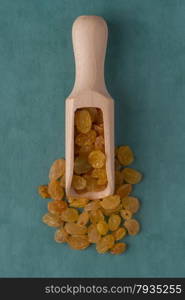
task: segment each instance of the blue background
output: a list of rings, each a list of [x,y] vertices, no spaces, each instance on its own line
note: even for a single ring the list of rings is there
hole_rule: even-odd
[[[0,162],[0,277],[7,277],[120,277],[185,276],[185,116],[185,1],[175,0],[113,0],[44,0],[20,1],[0,0]],[[74,81],[74,64],[71,41],[71,25],[75,18],[82,14],[95,14],[104,16],[108,22],[109,32],[109,41],[105,69],[107,86],[116,103],[116,139],[118,144],[129,144],[136,153],[135,167],[142,171],[145,177],[144,181],[134,189],[134,194],[142,200],[142,207],[137,217],[142,222],[142,232],[134,238],[127,238],[130,247],[123,256],[98,255],[93,247],[81,252],[70,250],[67,246],[54,243],[53,238],[54,230],[41,223],[41,217],[46,211],[46,201],[39,198],[37,194],[37,185],[47,183],[48,168],[55,159],[64,155],[64,101],[70,92]]]

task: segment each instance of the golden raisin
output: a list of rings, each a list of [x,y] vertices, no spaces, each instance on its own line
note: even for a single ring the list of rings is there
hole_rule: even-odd
[[[130,220],[126,220],[124,223],[124,225],[130,235],[135,235],[139,232],[140,228],[140,226],[139,222],[135,219],[128,219]]]
[[[59,215],[55,215],[50,213],[46,213],[48,214],[45,214],[42,218],[43,223],[47,224],[49,226],[53,227],[57,227],[61,226],[63,222],[61,221],[63,220],[61,220]]]
[[[105,152],[104,141],[104,137],[100,135],[101,136],[97,136],[95,142],[94,146],[95,150],[99,150],[103,152]]]
[[[75,113],[75,124],[77,129],[80,133],[84,133],[84,134],[89,132],[91,128],[92,124],[92,121],[91,116],[88,110],[84,109],[80,109],[82,110],[77,110]]]
[[[48,191],[50,195],[53,200],[61,200],[64,196],[64,190],[60,184],[60,182],[56,180],[52,180],[48,185]]]
[[[134,161],[134,156],[132,151],[130,147],[128,146],[122,146],[118,148],[117,153],[117,157],[119,161],[122,165],[126,166],[130,164]]]
[[[74,222],[78,220],[78,211],[74,208],[66,208],[61,214],[61,219],[66,222]]]
[[[98,183],[95,191],[99,192],[105,190],[105,189],[107,186],[107,184],[102,185],[98,185]]]
[[[102,124],[103,122],[103,113],[101,109],[97,109],[97,114],[96,123],[98,124]]]
[[[98,243],[100,241],[101,237],[101,236],[97,229],[96,225],[92,224],[88,227],[88,239],[90,243]]]
[[[114,230],[113,235],[116,241],[119,240],[120,240],[125,237],[127,232],[125,228],[123,227],[118,228],[115,232]]]
[[[124,181],[123,178],[123,173],[118,170],[115,170],[115,185],[119,185],[118,186],[122,185]]]
[[[38,192],[41,197],[44,198],[50,198],[50,196],[48,192],[48,186],[46,185],[40,185],[38,188]]]
[[[100,203],[103,208],[106,209],[115,209],[120,203],[120,196],[118,195],[111,195],[113,196],[108,196],[104,198],[103,199]]]
[[[53,214],[58,214],[59,216],[62,212],[63,211],[67,208],[67,203],[65,201],[61,200],[55,200],[48,202],[48,211]]]
[[[89,243],[87,235],[72,235],[74,236],[70,236],[67,241],[69,245],[72,249],[78,250],[82,250],[88,247],[89,245]]]
[[[79,156],[83,156],[87,158],[90,152],[94,150],[94,145],[84,145],[80,148],[79,152]]]
[[[85,178],[87,182],[86,187],[87,191],[90,192],[97,191],[98,187],[97,183],[97,179],[93,178],[92,177],[88,175],[84,175],[84,179]]]
[[[101,236],[102,235],[106,235],[109,230],[109,228],[108,224],[104,221],[99,221],[97,224],[97,229]]]
[[[109,228],[112,232],[113,231],[117,230],[121,222],[121,219],[119,215],[113,214],[109,217],[108,223],[109,227]]]
[[[130,168],[124,168],[122,172],[123,172],[123,175],[125,182],[132,184],[136,184],[140,182],[142,178],[142,174],[138,171],[134,169]]]
[[[64,175],[65,171],[65,160],[63,158],[55,160],[50,169],[49,173],[49,177],[50,181],[55,180],[56,180],[62,176]]]
[[[73,175],[72,184],[73,188],[75,188],[77,190],[83,190],[86,186],[87,182],[86,182],[85,178],[81,177],[82,176]]]
[[[90,165],[94,168],[102,168],[105,164],[105,155],[102,151],[98,150],[95,150],[91,152],[88,157],[88,161]]]
[[[128,196],[122,199],[122,201],[123,208],[124,208],[131,211],[132,213],[136,213],[139,209],[140,207],[140,203],[138,199],[139,198]]]
[[[64,225],[66,226],[64,227],[67,233],[73,235],[78,235],[85,234],[87,232],[87,228],[85,226],[77,224],[78,223],[68,222]]]
[[[77,224],[85,226],[83,225],[87,225],[87,224],[89,221],[89,213],[85,211],[83,211],[79,216],[77,223]]]
[[[97,179],[97,184],[99,185],[103,185],[107,183],[107,177],[106,170],[104,169],[94,169],[92,172],[91,177],[92,175],[92,177]]]
[[[104,136],[104,128],[103,124],[98,124],[100,125],[95,124],[94,123],[93,128],[96,132],[98,136],[99,135]]]
[[[84,174],[91,170],[92,169],[91,165],[90,165],[85,157],[82,157],[80,156],[76,158],[74,162],[74,171],[77,175]]]
[[[130,184],[124,184],[119,187],[118,188],[116,191],[116,194],[120,196],[122,198],[123,198],[129,195],[132,191],[132,185]]]
[[[111,216],[114,212],[114,214],[118,214],[122,208],[122,204],[120,204],[114,209],[106,209],[102,208],[102,212],[103,212],[105,216]]]
[[[75,156],[79,155],[79,154],[81,147],[75,144],[74,145],[74,154]]]
[[[60,184],[64,189],[65,187],[65,175],[63,175],[60,180]]]
[[[75,137],[74,154],[74,172],[71,185],[79,196],[73,197],[66,196],[67,200],[62,200],[64,196],[65,182],[65,159],[57,159],[51,166],[49,174],[50,181],[48,185],[41,185],[38,190],[41,197],[54,199],[48,203],[48,213],[44,215],[42,219],[48,226],[57,227],[54,238],[56,242],[61,243],[67,242],[70,247],[74,249],[81,250],[87,248],[90,243],[95,243],[98,253],[104,253],[108,251],[112,254],[120,254],[126,251],[127,245],[119,242],[115,243],[125,237],[127,233],[130,235],[136,235],[140,229],[140,225],[138,221],[132,218],[132,215],[137,212],[140,206],[139,200],[135,197],[129,196],[132,191],[132,184],[139,183],[142,177],[141,173],[136,170],[126,167],[124,168],[120,165],[127,166],[135,159],[133,153],[129,146],[123,146],[115,148],[115,194],[106,197],[102,199],[91,200],[87,198],[83,198],[83,193],[94,192],[98,192],[106,189],[107,185],[106,160],[104,140],[104,132],[103,115],[101,110],[97,108],[84,108],[76,111],[75,116],[74,139]],[[123,218],[123,225],[120,227]]]
[[[90,212],[89,214],[91,222],[95,224],[101,221],[104,221],[104,216],[101,210],[99,209],[95,210],[90,211]]]
[[[89,107],[85,109],[89,110],[88,111],[91,117],[92,122],[95,122],[97,117],[97,109],[93,107]]]
[[[108,251],[109,249],[113,247],[114,243],[114,238],[112,234],[109,234],[105,236],[101,238],[101,239],[96,245],[96,249],[98,253],[104,253]]]
[[[95,142],[96,138],[96,132],[95,130],[91,130],[86,134],[81,133],[76,136],[75,140],[75,144],[79,146],[87,145],[91,145]]]
[[[85,211],[90,211],[99,209],[101,207],[100,204],[100,200],[93,200],[89,202],[85,207]]]
[[[113,254],[120,254],[126,251],[127,245],[126,243],[117,243],[110,249],[110,253]]]
[[[63,243],[67,242],[68,236],[69,236],[65,229],[62,227],[60,228],[55,232],[55,236],[54,237],[55,241],[59,243]]]
[[[132,212],[126,209],[124,209],[120,211],[120,213],[122,217],[124,220],[128,220],[132,218]]]
[[[75,198],[71,197],[69,198],[68,198],[70,205],[70,207],[82,208],[85,207],[85,206],[88,202],[89,200],[86,198]]]

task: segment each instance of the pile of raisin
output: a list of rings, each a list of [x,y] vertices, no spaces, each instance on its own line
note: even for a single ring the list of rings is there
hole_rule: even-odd
[[[102,199],[92,200],[83,197],[79,198],[67,197],[65,193],[65,160],[61,158],[55,161],[52,165],[49,172],[49,183],[46,185],[41,185],[38,190],[41,197],[53,199],[47,203],[48,212],[43,216],[42,221],[49,226],[57,228],[54,237],[55,241],[59,243],[67,243],[72,249],[81,250],[85,249],[92,244],[96,244],[96,249],[98,253],[103,253],[108,252],[112,254],[120,254],[126,251],[128,245],[123,241],[126,235],[136,235],[140,229],[140,225],[135,216],[140,207],[140,203],[139,199],[131,195],[134,184],[138,184],[142,178],[142,174],[138,171],[132,168],[128,167],[134,160],[134,155],[129,146],[123,146],[115,148],[115,193]],[[75,120],[77,129],[82,133],[77,133],[76,137],[78,149],[76,147],[76,169],[73,180],[73,186],[78,191],[82,191],[90,188],[94,191],[94,186],[105,186],[105,168],[103,163],[104,159],[92,158],[95,156],[94,152],[99,151],[104,154],[103,142],[100,148],[94,150],[97,137],[103,138],[103,128],[102,123],[92,125],[92,117],[87,116],[86,110],[81,110],[76,112],[83,115],[84,125],[80,117]],[[87,162],[83,165],[79,160],[81,159],[80,152],[85,153],[84,158]],[[96,183],[89,181],[96,178]],[[93,114],[93,109],[88,113]],[[84,172],[79,171],[84,169]]]
[[[104,141],[104,134],[103,115],[101,110],[97,108],[89,107],[88,108],[78,109],[75,113],[75,125],[74,130],[75,134],[74,145],[74,172],[72,182],[72,188],[79,194],[83,194],[87,192],[96,192],[101,191],[105,189],[107,185],[106,162],[105,148]]]

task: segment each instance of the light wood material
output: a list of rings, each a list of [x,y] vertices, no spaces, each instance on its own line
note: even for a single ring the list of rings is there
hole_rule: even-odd
[[[76,74],[75,83],[72,92],[66,100],[66,192],[68,196],[79,197],[86,197],[90,199],[98,199],[113,194],[114,190],[114,102],[106,88],[104,78],[104,64],[108,34],[107,25],[103,18],[96,16],[80,16],[75,21],[73,25],[72,33],[74,53],[75,58]],[[83,107],[97,107],[101,109],[103,113],[104,123],[105,150],[106,156],[106,166],[108,181],[107,187],[102,192],[90,192],[78,195],[71,186],[74,166],[74,114],[77,109]]]

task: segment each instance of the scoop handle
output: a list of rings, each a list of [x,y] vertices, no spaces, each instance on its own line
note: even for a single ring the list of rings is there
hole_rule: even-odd
[[[75,82],[72,94],[77,94],[85,90],[92,90],[97,91],[107,96],[108,93],[105,85],[104,74],[104,66],[105,56],[107,44],[108,30],[106,22],[102,17],[96,16],[80,16],[74,21],[72,31],[72,37],[74,53],[75,61],[76,73]]]

